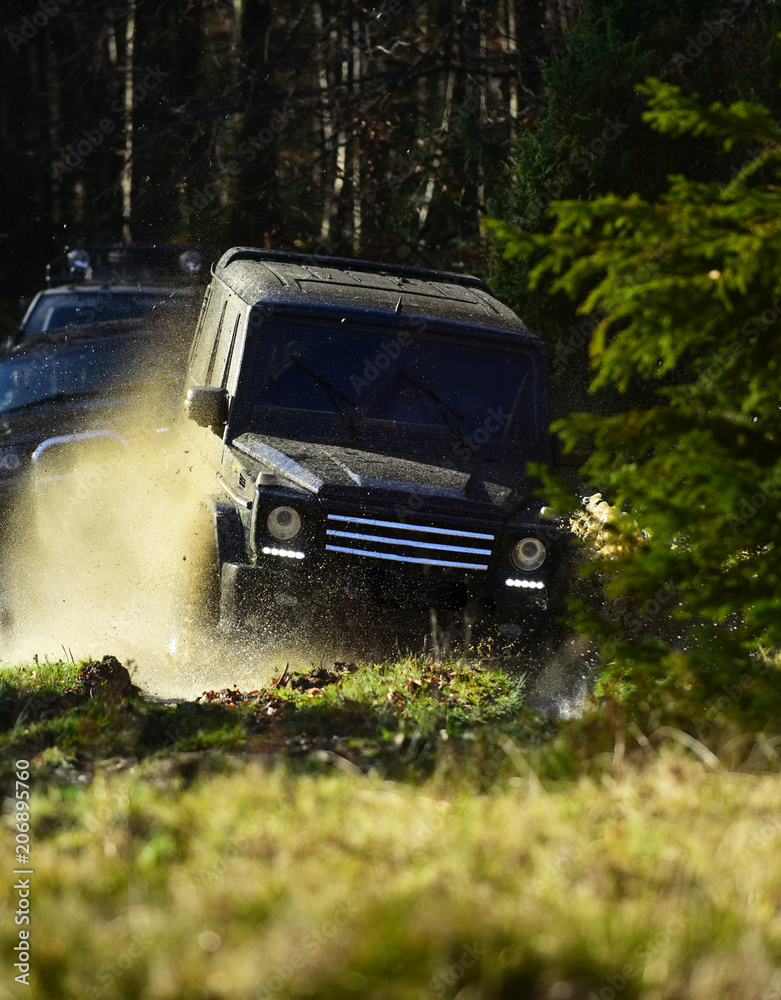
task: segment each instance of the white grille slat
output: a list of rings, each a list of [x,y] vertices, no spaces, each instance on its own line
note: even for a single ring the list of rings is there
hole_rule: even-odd
[[[486,541],[493,543],[495,536],[487,533],[451,528],[342,515],[328,514],[329,525],[326,530],[326,551],[368,558],[415,564],[484,571],[488,569],[488,560],[493,550],[485,545]],[[448,544],[442,536],[465,543],[461,544]],[[469,541],[476,543],[470,547]],[[344,544],[351,541],[354,545]]]
[[[449,561],[426,557],[419,558],[388,553],[383,553],[326,544],[326,550],[392,561],[428,565],[476,570],[487,570],[488,564],[483,564]]]
[[[490,534],[454,529],[411,524],[404,522],[396,522],[341,515],[327,514],[328,520],[336,520],[349,522],[363,526],[365,525],[394,528],[395,529],[416,532],[424,532],[434,534],[443,534],[454,536],[493,541],[495,537],[494,534]]]
[[[327,534],[331,537],[336,537],[357,540],[362,540],[376,543],[402,545],[406,547],[423,548],[435,548],[439,551],[491,556],[491,549],[475,548],[438,543],[434,544],[410,539],[401,539],[393,537],[385,537],[377,535],[369,535],[350,532],[332,530],[328,529]]]

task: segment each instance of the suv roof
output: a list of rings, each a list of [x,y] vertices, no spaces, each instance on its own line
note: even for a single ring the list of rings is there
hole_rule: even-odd
[[[239,247],[226,252],[213,267],[212,272],[249,304],[264,304],[274,307],[328,307],[378,311],[393,315],[454,320],[523,334],[534,339],[540,340],[515,314],[498,300],[488,284],[473,275],[438,272],[400,265]]]
[[[146,286],[156,284],[166,285],[187,283],[199,278],[202,266],[201,252],[196,246],[188,244],[140,243],[114,244],[82,244],[65,248],[64,252],[46,265],[47,286],[82,284],[129,284]]]

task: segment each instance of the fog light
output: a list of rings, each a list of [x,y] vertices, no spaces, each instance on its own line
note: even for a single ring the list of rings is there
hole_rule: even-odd
[[[540,580],[532,580],[508,578],[506,581],[506,585],[510,587],[516,587],[526,589],[543,589],[545,586],[544,582]]]
[[[280,540],[290,540],[296,537],[301,529],[301,520],[299,515],[292,507],[282,506],[273,509],[269,514],[267,520],[267,528],[271,535]]]
[[[281,592],[275,594],[275,603],[281,607],[294,607],[298,605],[298,598],[293,595]]]
[[[265,555],[269,555],[300,560],[305,559],[305,553],[300,551],[276,548],[277,547],[264,546],[261,552]]]

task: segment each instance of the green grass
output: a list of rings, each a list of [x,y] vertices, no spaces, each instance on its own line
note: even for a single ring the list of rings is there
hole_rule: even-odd
[[[91,697],[79,682],[79,665],[53,664],[7,671],[0,692],[2,778],[8,780],[13,759],[30,759],[34,780],[46,781],[53,775],[91,773],[103,760],[116,758],[131,764],[155,756],[207,750],[259,754],[272,759],[283,758],[298,770],[324,770],[336,758],[363,771],[374,769],[387,776],[421,781],[432,774],[444,757],[457,758],[457,747],[467,747],[472,773],[481,779],[485,770],[486,740],[496,752],[498,739],[506,734],[524,740],[538,737],[545,727],[524,705],[523,679],[461,665],[435,664],[415,659],[369,666],[345,665],[330,671],[292,672],[288,683],[247,694],[228,691],[206,693],[201,701],[170,705],[133,697],[116,700],[98,690]]]
[[[28,992],[6,977],[0,995],[139,1000],[251,1000],[348,997],[570,1000],[604,998],[774,1000],[781,992],[781,828],[777,755],[740,750],[724,726],[697,733],[721,758],[678,728],[651,732],[603,707],[579,720],[555,723],[540,719],[524,705],[523,686],[513,678],[468,666],[410,661],[294,675],[295,687],[215,693],[200,703],[168,705],[83,691],[77,665],[36,666],[2,674],[3,777],[7,783],[18,757],[30,759],[34,788],[30,802],[31,986]],[[11,956],[20,929],[14,925],[14,790],[6,785],[0,935],[2,954]],[[38,690],[40,706],[17,721],[15,713]]]
[[[456,782],[431,781],[416,786],[358,773],[292,774],[288,768],[221,755],[193,783],[163,761],[151,762],[133,773],[99,773],[87,789],[67,791],[53,783],[33,799],[31,832],[34,995],[41,998],[119,996],[127,998],[372,997],[585,997],[624,981],[623,997],[759,998],[770,985],[781,954],[781,929],[776,914],[781,891],[781,822],[778,818],[778,777],[710,773],[700,763],[669,749],[641,770],[547,787],[518,773],[480,794]],[[4,955],[11,954],[15,930],[7,908],[0,935]],[[6,851],[3,873],[15,865]]]

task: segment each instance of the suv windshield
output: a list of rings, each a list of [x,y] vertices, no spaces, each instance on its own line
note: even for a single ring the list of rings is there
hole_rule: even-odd
[[[140,292],[136,289],[96,288],[52,292],[41,295],[23,325],[25,337],[76,324],[86,324],[111,320],[141,319],[153,316],[179,316],[188,306],[192,309],[196,308],[193,294],[161,290],[154,292]]]
[[[263,324],[249,391],[249,403],[238,406],[238,421],[245,429],[281,437],[300,437],[306,440],[411,450],[429,454],[451,454],[465,459],[479,452],[481,458],[512,457],[521,445],[528,449],[540,440],[535,392],[535,351],[511,345],[490,345],[400,333],[290,322]]]
[[[79,344],[59,345],[50,349],[27,353],[5,360],[0,367],[0,413],[59,397],[112,394],[134,389],[151,381],[166,381],[166,369],[157,339],[147,335],[130,337],[116,336]]]

